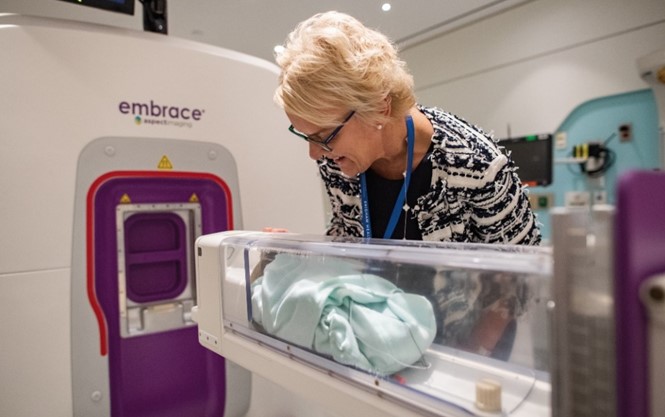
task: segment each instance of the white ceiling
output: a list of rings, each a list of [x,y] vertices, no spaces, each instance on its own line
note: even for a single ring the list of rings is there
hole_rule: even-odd
[[[404,50],[413,45],[459,27],[534,0],[167,0],[167,18],[169,35],[217,45],[273,61],[273,47],[282,43],[297,23],[319,12],[335,10],[351,14],[369,26],[385,33]],[[0,0],[0,12],[10,12],[64,18],[131,28],[141,30],[143,7],[139,0],[135,0],[135,14],[132,16],[86,7],[66,1],[42,0]],[[387,12],[381,11],[381,5],[390,1],[392,8]]]
[[[351,14],[368,25],[385,33],[403,49],[466,24],[500,12],[522,3],[533,0],[323,0],[218,0],[176,1],[172,0],[168,2],[169,34],[215,44],[270,60],[273,60],[273,47],[283,41],[296,24],[318,12],[335,10]],[[380,9],[385,1],[391,2],[392,9],[386,13]],[[141,13],[141,6],[137,1],[137,13]]]

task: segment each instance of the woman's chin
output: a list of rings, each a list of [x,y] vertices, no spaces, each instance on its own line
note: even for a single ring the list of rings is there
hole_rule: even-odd
[[[345,177],[352,178],[354,178],[360,174],[359,170],[357,169],[341,169],[342,173]]]
[[[355,164],[351,163],[351,161],[343,157],[336,160],[335,161],[342,172],[343,175],[350,178],[356,177],[360,172],[358,168]]]

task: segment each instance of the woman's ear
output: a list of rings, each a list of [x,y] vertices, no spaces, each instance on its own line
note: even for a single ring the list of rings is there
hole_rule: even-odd
[[[387,117],[389,117],[391,116],[392,108],[391,103],[392,99],[390,95],[387,95],[385,99],[384,100],[384,104],[385,102],[384,108],[383,115]]]

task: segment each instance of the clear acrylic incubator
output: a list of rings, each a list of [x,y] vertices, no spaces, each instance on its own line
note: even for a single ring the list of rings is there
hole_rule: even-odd
[[[357,411],[363,405],[384,415],[493,416],[549,416],[551,399],[548,312],[552,259],[549,248],[471,244],[451,244],[385,240],[372,240],[234,231],[203,236],[197,240],[197,304],[192,313],[199,326],[199,342],[232,362],[279,383],[325,393],[326,398],[345,415],[344,406]]]

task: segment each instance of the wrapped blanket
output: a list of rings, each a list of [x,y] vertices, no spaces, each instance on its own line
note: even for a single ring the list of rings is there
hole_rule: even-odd
[[[432,306],[425,297],[405,293],[387,280],[375,275],[359,273],[362,267],[347,260],[279,254],[265,269],[262,276],[252,284],[252,319],[264,328],[266,332],[279,338],[330,357],[339,362],[381,375],[391,374],[411,365],[419,359],[432,342],[436,333],[436,326]]]

